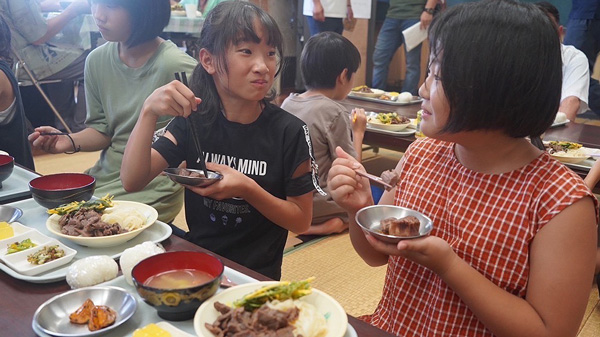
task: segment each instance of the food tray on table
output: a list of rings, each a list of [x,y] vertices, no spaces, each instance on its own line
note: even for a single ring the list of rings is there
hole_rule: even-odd
[[[591,148],[582,146],[578,149],[573,150],[574,154],[569,156],[570,152],[565,153],[559,152],[550,155],[568,167],[585,171],[589,171],[596,161],[600,156],[600,149],[596,148]],[[547,147],[549,142],[550,141],[543,141],[544,145]]]
[[[118,336],[131,336],[134,331],[147,325],[153,323],[170,332],[173,337],[184,337],[197,336],[194,329],[194,319],[169,323],[160,318],[154,308],[144,302],[137,292],[134,286],[129,285],[122,275],[112,280],[98,285],[101,286],[111,286],[123,288],[135,298],[137,302],[137,309],[133,316],[126,322],[111,332],[111,335]],[[242,284],[258,282],[256,279],[230,268],[226,266],[224,273],[231,281],[237,284]],[[41,330],[34,321],[32,324],[32,329],[38,336],[45,337],[52,337]],[[357,337],[356,331],[349,323],[344,337]],[[221,292],[224,289],[220,288],[217,293]],[[201,336],[204,337],[213,337],[211,336]]]
[[[367,126],[367,130],[372,132],[384,134],[393,136],[404,137],[413,135],[416,131],[416,129],[411,127],[410,126],[400,131],[396,131],[386,130],[375,128],[368,125]]]
[[[35,173],[17,165],[15,165],[12,173],[6,180],[2,182],[2,188],[0,188],[0,204],[13,200],[28,197],[32,195],[29,189],[29,181],[40,176],[39,174]]]
[[[46,221],[49,216],[47,209],[39,205],[32,199],[28,199],[8,204],[20,208],[23,212],[23,216],[19,219],[19,223],[37,230],[43,234],[55,239],[67,246],[76,250],[77,253],[71,262],[65,265],[34,276],[29,276],[18,273],[4,264],[0,262],[0,269],[14,278],[34,283],[48,283],[58,281],[65,279],[68,268],[74,262],[86,257],[96,255],[107,255],[115,259],[119,258],[124,250],[146,241],[159,242],[163,241],[171,235],[172,231],[171,227],[165,223],[160,221],[156,222],[133,239],[115,247],[95,248],[81,246],[71,241],[56,236],[50,233],[46,227]]]
[[[417,96],[413,96],[413,100],[412,100],[408,102],[400,102],[392,100],[385,100],[373,97],[369,97],[356,95],[351,92],[350,92],[347,97],[350,98],[354,99],[367,101],[379,103],[396,106],[402,106],[416,104],[423,102],[421,98]]]

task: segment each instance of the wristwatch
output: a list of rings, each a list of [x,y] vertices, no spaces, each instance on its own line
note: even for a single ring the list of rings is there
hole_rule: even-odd
[[[435,9],[433,8],[425,8],[427,7],[423,8],[423,12],[425,12],[431,15],[434,15]]]

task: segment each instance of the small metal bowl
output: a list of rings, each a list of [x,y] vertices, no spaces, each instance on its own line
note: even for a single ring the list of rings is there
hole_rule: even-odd
[[[429,235],[433,228],[433,224],[430,218],[416,211],[403,207],[388,205],[375,205],[363,208],[357,212],[355,219],[364,232],[369,234],[384,242],[391,243],[397,243],[401,240],[418,238]],[[399,218],[407,217],[408,216],[415,216],[420,222],[419,234],[414,236],[399,236],[383,234],[381,231],[381,220],[392,217]]]
[[[222,179],[224,177],[218,172],[208,170],[208,177],[205,177],[203,171],[198,169],[174,168],[168,168],[163,171],[172,181],[182,184],[186,185],[203,187],[208,186]],[[180,174],[185,171],[198,173],[202,177],[192,177],[185,175]]]
[[[89,336],[94,336],[103,334],[119,326],[132,317],[137,308],[137,302],[133,295],[121,288],[109,286],[103,286],[101,287],[89,287],[72,290],[56,296],[43,303],[36,311],[33,317],[32,325],[42,331],[52,336],[68,337]],[[80,307],[88,298],[92,300],[95,305],[105,305],[114,310],[117,314],[116,322],[112,325],[96,331],[90,331],[87,324],[76,324],[70,323],[69,315]]]
[[[18,219],[23,215],[23,211],[21,209],[14,207],[6,205],[0,205],[0,222],[5,222],[10,223],[17,220]]]

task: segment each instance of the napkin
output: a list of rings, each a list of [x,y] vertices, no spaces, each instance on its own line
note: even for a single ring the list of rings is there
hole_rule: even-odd
[[[403,31],[404,39],[407,52],[411,50],[417,46],[424,41],[427,37],[427,29],[420,29],[421,22],[417,22],[417,23]]]

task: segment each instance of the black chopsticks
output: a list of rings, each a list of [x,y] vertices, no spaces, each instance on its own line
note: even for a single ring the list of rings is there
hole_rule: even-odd
[[[65,132],[40,132],[40,135],[43,136],[60,136],[69,135],[69,133]]]
[[[205,177],[209,178],[208,172],[202,151],[201,146],[196,130],[193,125],[191,121],[191,115],[186,119],[187,125],[191,132],[195,147],[198,153],[198,157],[197,162],[204,173]],[[186,86],[188,86],[187,76],[185,72],[178,73],[174,73],[175,79],[181,82]]]

